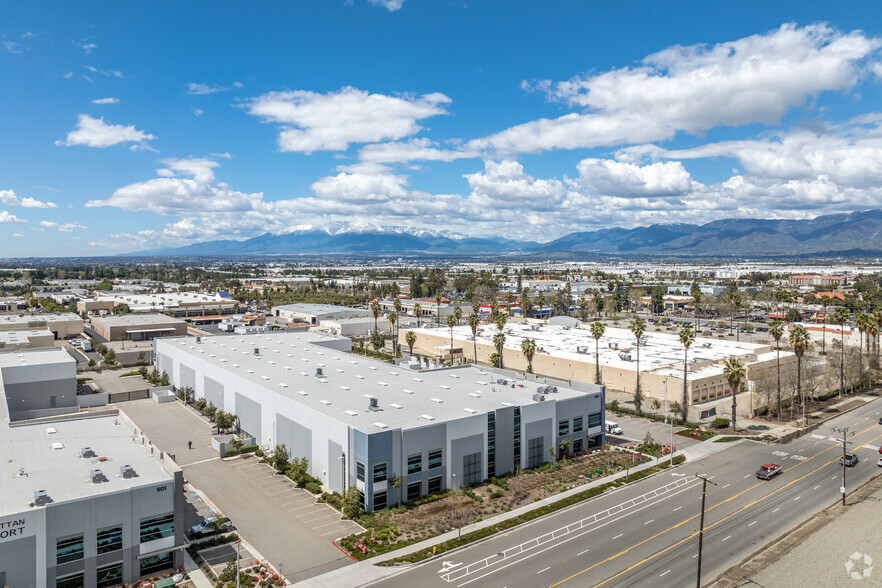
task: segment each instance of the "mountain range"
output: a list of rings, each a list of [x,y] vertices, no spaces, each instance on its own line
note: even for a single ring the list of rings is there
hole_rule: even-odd
[[[518,241],[500,237],[479,238],[449,232],[407,227],[385,227],[362,224],[337,223],[324,226],[297,226],[279,234],[268,233],[245,240],[220,240],[196,243],[182,247],[158,249],[127,254],[131,256],[222,256],[348,254],[371,255],[423,255],[546,254],[552,253],[695,257],[779,257],[809,255],[882,255],[882,209],[859,212],[819,216],[808,220],[724,219],[702,224],[659,224],[630,229],[614,228],[571,233],[549,242]]]

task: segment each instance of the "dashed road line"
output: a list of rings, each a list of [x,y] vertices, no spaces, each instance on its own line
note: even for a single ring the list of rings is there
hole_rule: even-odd
[[[666,571],[659,575],[661,576],[658,577],[662,577],[669,573],[671,571],[670,569]]]
[[[726,484],[726,485],[721,488],[724,489],[730,486],[732,484]]]
[[[777,508],[770,512],[774,513],[778,511],[779,509],[780,511],[780,507],[778,508]]]
[[[586,549],[583,551],[578,553],[577,556],[583,555],[584,554],[590,551],[590,549]]]
[[[752,522],[748,524],[748,527],[750,527],[757,523],[756,519],[755,521]]]
[[[537,572],[536,571],[537,575],[542,573],[550,569],[550,566],[549,566]]]
[[[650,523],[654,522],[654,519],[650,519],[650,520],[644,523],[644,525],[650,524]]]
[[[623,534],[620,534],[612,538],[615,539],[619,538],[623,536]]]
[[[683,508],[681,507],[683,506],[680,506],[678,507],[674,509],[673,508],[673,512],[675,512]]]
[[[722,539],[722,542],[724,542],[732,537],[730,536],[732,535],[725,537],[727,538]]]

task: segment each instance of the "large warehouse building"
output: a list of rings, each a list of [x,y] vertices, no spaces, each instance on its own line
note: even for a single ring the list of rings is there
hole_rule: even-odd
[[[13,419],[8,406],[26,399],[32,415],[50,407],[50,399],[69,398],[72,391],[75,406],[75,363],[61,348],[0,354],[0,443],[3,458],[0,462],[0,586],[44,586],[64,588],[116,586],[182,566],[183,520],[182,471],[167,457],[156,450],[122,414],[90,418],[63,416],[38,421]]]
[[[280,305],[272,308],[273,316],[281,318],[290,323],[306,323],[312,325],[318,325],[321,321],[328,320],[373,317],[372,311],[365,309],[326,304],[296,303],[297,304]]]
[[[57,313],[6,315],[0,315],[0,331],[17,331],[37,329],[46,329],[52,332],[55,339],[66,339],[83,333],[84,321],[79,315],[68,312],[61,312]]]
[[[91,321],[91,329],[106,341],[145,341],[160,337],[173,336],[182,336],[187,334],[187,324],[184,320],[162,314],[130,314],[126,315],[110,315],[93,317]]]
[[[574,328],[545,324],[508,322],[504,327],[505,339],[503,355],[503,367],[525,371],[529,365],[521,350],[521,343],[527,338],[535,340],[537,350],[531,364],[535,373],[564,380],[595,381],[595,341],[588,328]],[[730,356],[738,356],[747,367],[744,389],[776,369],[776,354],[770,345],[698,337],[689,352],[687,383],[692,404],[712,401],[730,395],[727,380],[723,374],[722,363]],[[679,400],[682,394],[684,350],[675,333],[646,332],[640,347],[640,365],[642,388],[647,398],[663,399],[667,391],[669,398]],[[633,393],[636,385],[637,356],[634,335],[627,329],[607,327],[604,336],[598,341],[602,382],[609,389]],[[453,357],[461,354],[468,360],[473,360],[476,346],[479,363],[490,363],[490,355],[496,352],[492,337],[499,332],[495,325],[481,325],[475,341],[469,326],[453,327]],[[449,354],[451,332],[448,327],[412,329],[418,337],[413,352],[436,357]],[[782,371],[795,369],[796,359],[792,352],[780,351]],[[400,344],[405,345],[402,332]]]
[[[583,384],[583,390],[548,387],[473,366],[418,372],[349,353],[351,340],[305,332],[249,336],[163,339],[155,341],[158,369],[168,373],[176,387],[191,386],[198,397],[238,416],[241,428],[267,447],[284,443],[293,457],[308,457],[310,473],[335,492],[355,484],[361,492],[366,510],[377,509],[397,501],[400,491],[403,502],[459,484],[466,485],[519,468],[535,467],[550,459],[548,449],[569,438],[569,453],[603,445],[604,398],[602,386]],[[402,479],[400,490],[394,490],[389,482],[395,475]]]

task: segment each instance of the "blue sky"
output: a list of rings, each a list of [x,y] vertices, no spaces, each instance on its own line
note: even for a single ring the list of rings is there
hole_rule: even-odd
[[[442,229],[473,235],[549,240],[572,231],[749,216],[799,218],[882,206],[882,9],[878,2],[652,2],[381,0],[261,3],[0,3],[0,256],[101,255],[340,223]]]

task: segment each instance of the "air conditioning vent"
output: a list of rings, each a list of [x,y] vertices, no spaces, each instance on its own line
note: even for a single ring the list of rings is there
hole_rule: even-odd
[[[49,496],[45,490],[38,490],[34,492],[34,498],[33,502],[34,506],[44,506],[52,502],[52,500]]]
[[[122,465],[119,470],[120,474],[120,477],[128,479],[128,478],[132,478],[137,477],[137,475],[134,469],[131,465]]]
[[[81,458],[94,458],[98,455],[89,447],[85,447],[80,450],[79,454]]]

